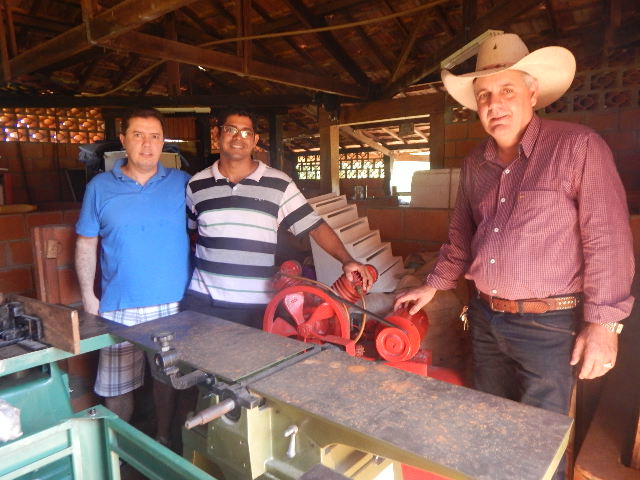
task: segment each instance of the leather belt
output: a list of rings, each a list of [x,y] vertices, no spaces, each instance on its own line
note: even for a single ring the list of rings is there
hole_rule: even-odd
[[[581,302],[581,297],[578,295],[572,295],[535,299],[509,300],[495,297],[479,292],[479,297],[486,302],[491,309],[496,312],[518,314],[529,313],[545,313],[551,311],[572,309],[578,306]]]

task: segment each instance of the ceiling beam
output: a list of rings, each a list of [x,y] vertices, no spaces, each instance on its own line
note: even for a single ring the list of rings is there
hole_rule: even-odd
[[[462,48],[466,43],[464,32],[454,38],[442,48],[427,57],[424,62],[395,81],[383,91],[381,97],[390,97],[428,75],[440,69],[440,61]],[[494,8],[488,13],[477,20],[467,34],[469,38],[475,38],[489,29],[498,29],[523,13],[528,11],[539,4],[543,0],[526,0],[514,1],[508,0]]]
[[[319,39],[323,46],[331,55],[349,74],[356,82],[364,87],[371,87],[371,82],[367,76],[348,53],[344,49],[331,32],[320,32],[315,34]],[[320,28],[329,26],[324,18],[315,16],[303,3],[298,0],[283,0],[307,28]]]
[[[401,98],[375,101],[360,104],[344,105],[341,107],[338,122],[339,125],[347,125],[370,124],[377,122],[385,122],[416,118],[423,118],[427,115],[443,112],[444,108],[445,97],[443,93],[439,92],[434,94],[418,95]]]
[[[0,95],[0,104],[4,107],[12,108],[21,107],[27,108],[82,107],[111,107],[146,106],[164,107],[181,106],[228,106],[244,103],[259,108],[285,107],[291,105],[312,103],[312,96],[300,95],[254,96],[226,95],[183,95],[174,97],[168,96],[154,96],[150,95],[138,96],[94,96],[52,95]]]
[[[81,24],[68,30],[53,38],[11,59],[11,68],[13,77],[36,71],[47,66],[88,49],[98,42],[127,32],[177,9],[193,2],[195,0],[123,0],[122,2],[95,15],[89,24]]]
[[[250,63],[248,72],[243,72],[243,58],[191,45],[137,32],[129,33],[101,42],[102,46],[116,50],[128,52],[135,52],[141,55],[158,58],[168,61],[175,61],[220,71],[224,71],[297,87],[351,97],[362,98],[367,94],[362,89],[355,85],[346,84],[329,78],[321,77],[298,70],[291,69],[256,61]]]
[[[364,134],[363,132],[356,130],[349,126],[341,126],[340,128],[341,132],[345,133],[353,138],[366,145],[382,153],[387,156],[393,156],[393,154],[387,147],[373,139]]]

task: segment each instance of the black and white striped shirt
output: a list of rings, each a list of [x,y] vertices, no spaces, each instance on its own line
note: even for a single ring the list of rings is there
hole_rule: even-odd
[[[189,290],[208,295],[220,306],[235,307],[267,304],[273,293],[270,280],[275,271],[275,257],[278,227],[282,225],[295,235],[300,236],[319,226],[322,220],[313,210],[290,177],[278,170],[259,162],[256,170],[237,184],[230,183],[220,172],[216,161],[212,166],[193,176],[188,185],[186,200],[189,230],[199,230],[195,258],[195,267]]]

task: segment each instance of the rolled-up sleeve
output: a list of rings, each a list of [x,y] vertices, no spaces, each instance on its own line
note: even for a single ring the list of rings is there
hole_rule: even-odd
[[[575,177],[579,179],[578,192],[578,202],[580,229],[584,258],[584,321],[595,323],[616,322],[628,317],[631,311],[634,299],[630,294],[631,285],[635,269],[633,251],[633,244],[625,192],[614,163],[611,151],[599,134],[592,133],[576,146],[577,169],[581,169],[581,174]]]

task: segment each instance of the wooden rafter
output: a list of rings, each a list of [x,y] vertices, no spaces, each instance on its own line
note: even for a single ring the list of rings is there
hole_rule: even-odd
[[[340,130],[353,138],[370,147],[388,156],[393,156],[393,154],[386,146],[379,142],[371,138],[362,132],[363,131],[355,130],[349,126],[341,126]]]
[[[463,47],[466,43],[464,34],[460,34],[449,42],[442,48],[430,55],[425,62],[410,71],[395,81],[383,92],[382,96],[391,96],[428,75],[440,69],[440,61]],[[469,38],[474,38],[480,35],[490,28],[498,28],[539,4],[541,0],[528,0],[512,1],[508,0],[503,3],[495,7],[488,13],[476,21],[468,34]]]
[[[17,55],[18,50],[17,46],[15,28],[12,10],[7,0],[2,0],[2,4],[5,14],[7,25],[7,33],[9,49],[10,56],[13,57]]]
[[[178,62],[174,61],[168,61],[165,66],[167,75],[167,90],[169,95],[175,96],[180,94],[180,67]],[[177,36],[175,12],[171,12],[164,16],[163,22],[165,37],[170,40],[177,41],[178,37]]]
[[[373,55],[373,60],[377,63],[391,74],[393,70],[391,64],[387,60],[385,56],[378,46],[373,40],[366,32],[362,25],[355,28],[356,35],[357,34],[363,43],[370,51]],[[348,21],[353,22],[355,18],[348,12],[345,13],[346,17]]]
[[[429,10],[423,10],[418,17],[414,20],[414,24],[411,33],[403,45],[401,53],[398,58],[388,83],[392,83],[398,76],[400,71],[404,65],[417,39],[419,34],[423,29],[430,14]]]
[[[332,56],[349,74],[358,84],[364,87],[370,87],[371,83],[366,75],[330,32],[322,32],[316,34],[323,46]],[[297,0],[283,0],[307,28],[317,28],[324,27],[328,25],[324,18],[314,16],[312,12],[301,2]]]
[[[110,39],[100,43],[105,47],[121,51],[135,52],[141,55],[169,60],[237,74],[245,74],[243,70],[242,59],[236,56],[214,51],[137,32],[130,32],[116,38]],[[358,86],[345,84],[334,80],[316,76],[303,72],[261,62],[253,61],[246,76],[303,88],[352,97],[362,98],[366,95]]]
[[[403,143],[405,143],[405,140],[391,130],[385,127],[382,127],[381,130],[393,138]]]
[[[95,43],[135,29],[144,24],[190,3],[195,0],[124,0],[113,7],[99,13],[87,24],[81,24],[11,59],[11,70],[14,77],[27,73],[33,72],[59,61],[88,49]]]

